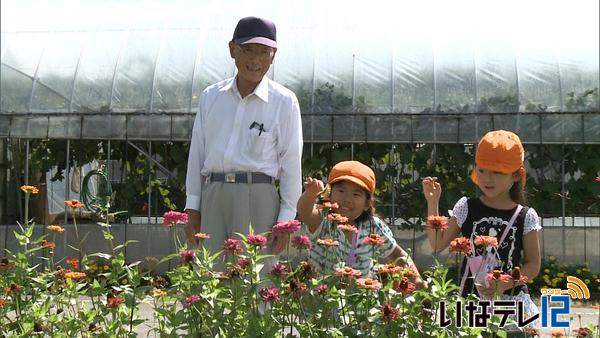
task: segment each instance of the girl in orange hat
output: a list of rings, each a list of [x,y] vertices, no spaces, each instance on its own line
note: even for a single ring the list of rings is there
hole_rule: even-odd
[[[497,130],[486,133],[480,141],[476,151],[475,166],[471,174],[471,178],[481,192],[481,196],[473,198],[462,197],[455,205],[445,231],[437,231],[429,227],[426,231],[430,244],[436,252],[447,248],[454,239],[460,236],[469,238],[471,257],[463,259],[461,271],[461,290],[463,297],[472,292],[484,299],[492,299],[497,292],[502,300],[523,301],[527,316],[533,316],[539,312],[529,295],[524,280],[531,280],[538,275],[541,263],[538,232],[542,229],[535,209],[522,205],[525,203],[524,190],[526,179],[523,163],[524,157],[524,149],[517,135],[509,131]],[[422,182],[423,190],[428,206],[428,216],[439,216],[439,204],[442,188],[436,177],[425,177]]]
[[[322,181],[310,177],[304,182],[305,190],[298,202],[297,207],[299,218],[308,228],[313,244],[310,254],[310,259],[320,273],[352,273],[365,277],[371,277],[374,263],[379,257],[395,263],[400,267],[408,268],[417,288],[425,286],[417,269],[409,255],[397,244],[389,227],[378,217],[374,213],[375,174],[371,168],[357,161],[344,161],[336,164],[329,173],[327,190]],[[315,203],[320,198],[322,203]]]

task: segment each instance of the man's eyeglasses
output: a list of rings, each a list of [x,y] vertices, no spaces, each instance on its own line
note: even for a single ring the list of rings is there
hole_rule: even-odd
[[[260,48],[249,46],[241,45],[243,46],[237,45],[236,47],[240,50],[242,55],[247,58],[252,57],[256,57],[260,59],[265,60],[272,58],[274,54],[274,49],[268,47]]]

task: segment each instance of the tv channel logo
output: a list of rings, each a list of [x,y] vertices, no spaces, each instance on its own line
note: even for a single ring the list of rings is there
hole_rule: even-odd
[[[557,317],[560,315],[569,315],[571,307],[571,299],[590,299],[590,291],[586,284],[579,278],[572,276],[567,276],[567,288],[565,289],[547,288],[541,289],[541,307],[540,311],[541,317],[541,325],[545,328],[549,327],[556,328],[565,328],[569,327],[569,319],[562,321]]]

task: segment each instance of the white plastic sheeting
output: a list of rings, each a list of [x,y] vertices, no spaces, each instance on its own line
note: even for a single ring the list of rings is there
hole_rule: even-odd
[[[598,1],[425,1],[421,2],[275,1],[220,1],[136,2],[88,1],[2,1],[0,137],[188,140],[199,95],[204,87],[236,73],[226,45],[239,18],[252,14],[270,18],[277,23],[279,48],[268,76],[294,90],[301,103],[306,141],[429,142],[473,142],[490,128],[507,128],[519,132],[527,142],[575,143],[600,143]]]

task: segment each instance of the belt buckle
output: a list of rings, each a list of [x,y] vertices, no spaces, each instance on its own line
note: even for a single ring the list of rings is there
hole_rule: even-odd
[[[235,183],[236,181],[236,174],[234,173],[226,173],[225,176],[225,182],[228,183]]]

